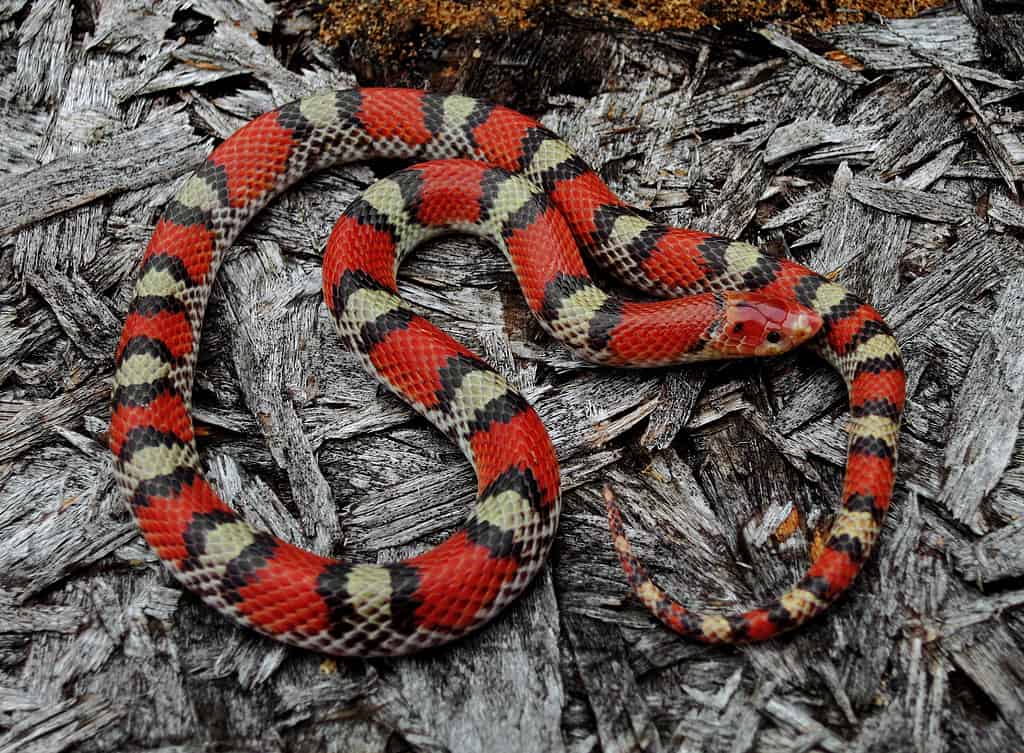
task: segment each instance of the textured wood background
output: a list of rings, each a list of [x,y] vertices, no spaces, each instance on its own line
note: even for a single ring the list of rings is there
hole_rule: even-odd
[[[316,41],[310,16],[248,0],[0,0],[0,751],[571,751],[1008,751],[1024,749],[1024,323],[1024,212],[1018,194],[1024,174],[1024,14],[1012,4],[970,0],[914,20],[867,23],[795,40],[781,31],[646,34],[564,15],[531,32],[427,45],[416,62],[386,76],[355,44],[344,62]],[[465,239],[433,243],[404,268],[402,287],[408,298],[501,369],[535,404],[551,432],[565,470],[565,511],[551,563],[524,598],[477,636],[419,657],[387,661],[336,661],[280,646],[232,625],[179,589],[142,542],[114,486],[105,439],[113,350],[143,246],[159,209],[213,145],[255,114],[323,86],[353,86],[357,83],[404,84],[489,97],[536,114],[582,152],[627,200],[674,222],[747,239],[829,273],[885,311],[904,349],[911,379],[897,494],[879,551],[847,597],[806,629],[764,645],[721,649],[685,643],[659,626],[632,599],[612,553],[599,492],[606,479],[619,489],[637,549],[670,591],[696,605],[734,609],[779,592],[797,578],[835,510],[844,457],[845,394],[837,377],[812,355],[643,373],[587,368],[541,334],[498,252]],[[338,212],[385,167],[358,165],[310,178],[264,211],[232,251],[216,283],[202,344],[195,412],[209,475],[245,517],[317,552],[387,560],[420,551],[457,527],[475,490],[469,466],[435,431],[375,385],[340,347],[319,297],[319,253]]]

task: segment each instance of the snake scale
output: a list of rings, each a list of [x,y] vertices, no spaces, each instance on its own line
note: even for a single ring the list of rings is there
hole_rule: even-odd
[[[891,498],[906,379],[897,344],[878,312],[829,280],[793,262],[765,255],[749,244],[660,224],[627,207],[563,141],[528,116],[475,99],[410,90],[368,88],[316,93],[254,119],[217,147],[167,205],[147,246],[117,352],[109,436],[117,481],[148,544],[183,584],[228,617],[283,642],[335,655],[398,655],[445,643],[482,626],[519,595],[545,562],[558,524],[561,505],[559,465],[547,432],[534,410],[483,360],[429,323],[397,295],[396,266],[417,243],[442,232],[467,231],[492,240],[511,261],[528,305],[546,331],[585,358],[603,364],[644,367],[782,352],[808,341],[841,374],[850,392],[851,418],[842,505],[827,539],[805,576],[781,597],[759,608],[729,616],[691,612],[655,586],[629,547],[613,495],[605,491],[614,545],[636,596],[666,625],[685,636],[708,642],[763,641],[819,614],[847,588],[873,549]],[[350,206],[333,230],[323,261],[323,294],[343,340],[375,376],[453,440],[471,461],[478,478],[477,500],[462,529],[419,556],[395,563],[357,564],[318,556],[250,526],[224,502],[202,473],[191,415],[192,390],[199,337],[211,286],[224,254],[249,220],[293,182],[326,166],[376,158],[423,162],[372,185]],[[590,278],[580,251],[610,275],[657,300],[632,300],[601,291]]]

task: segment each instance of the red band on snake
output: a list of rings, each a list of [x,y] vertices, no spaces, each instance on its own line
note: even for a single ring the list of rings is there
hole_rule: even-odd
[[[317,93],[255,119],[224,142],[185,183],[160,218],[147,248],[117,354],[110,437],[118,482],[150,546],[182,583],[224,614],[278,640],[336,655],[399,655],[453,640],[483,625],[517,597],[543,565],[556,531],[561,504],[558,461],[543,424],[524,399],[481,359],[426,321],[396,295],[396,265],[418,242],[443,232],[468,231],[491,239],[511,260],[529,307],[547,331],[589,360],[620,366],[651,366],[782,352],[807,341],[839,371],[849,387],[852,417],[842,504],[825,545],[804,578],[771,604],[734,616],[703,615],[687,610],[655,586],[629,548],[614,499],[608,492],[609,519],[617,551],[636,594],[664,623],[681,634],[709,642],[761,640],[792,628],[819,613],[848,587],[873,548],[890,502],[906,380],[896,341],[878,313],[841,287],[797,264],[765,255],[749,244],[658,224],[627,208],[570,148],[531,118],[478,100],[392,88]],[[209,291],[225,250],[264,205],[298,179],[325,166],[376,158],[436,160],[393,175],[368,189],[338,222],[324,258],[324,296],[345,342],[376,377],[459,444],[479,476],[477,501],[463,528],[437,547],[409,560],[387,564],[354,564],[318,556],[251,527],[223,501],[202,475],[190,412],[197,342]],[[580,257],[580,250],[610,274],[660,301],[633,301],[606,293],[593,284]]]

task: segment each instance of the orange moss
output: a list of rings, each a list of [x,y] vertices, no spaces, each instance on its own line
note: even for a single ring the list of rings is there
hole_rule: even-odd
[[[327,44],[336,44],[345,39],[364,38],[380,51],[394,51],[394,41],[418,29],[440,36],[454,36],[471,32],[495,32],[528,28],[531,13],[544,4],[545,0],[498,0],[494,2],[466,4],[456,0],[334,0],[326,7],[321,23],[321,37]]]
[[[810,31],[861,20],[868,14],[875,13],[887,17],[910,17],[923,10],[940,6],[946,0],[844,0],[841,4],[832,0],[575,0],[561,5],[566,13],[621,19],[642,30],[685,29],[691,30],[728,24],[778,21],[796,30]],[[552,0],[496,0],[468,3],[463,0],[332,0],[326,7],[321,22],[321,37],[327,44],[336,44],[347,39],[364,39],[381,54],[394,54],[400,41],[416,31],[438,36],[457,36],[469,33],[493,33],[530,28],[544,9],[556,6]]]
[[[659,30],[672,28],[693,29],[729,24],[757,22],[781,22],[802,30],[818,30],[840,24],[863,20],[865,14],[874,13],[888,17],[910,17],[923,10],[945,4],[945,0],[851,0],[840,3],[815,0],[638,0],[629,3],[617,0],[591,0],[590,5],[622,17],[644,30]],[[838,4],[842,11],[835,10]]]

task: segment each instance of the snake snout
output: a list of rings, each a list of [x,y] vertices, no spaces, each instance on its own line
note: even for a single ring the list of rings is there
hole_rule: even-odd
[[[812,309],[799,305],[790,303],[781,307],[770,306],[768,311],[776,316],[766,317],[763,339],[756,348],[756,356],[770,356],[786,352],[804,343],[819,331],[823,323],[821,316]]]
[[[817,312],[804,306],[788,311],[785,319],[782,324],[783,336],[795,345],[801,344],[817,334],[823,324],[823,319]]]
[[[726,332],[730,342],[727,347],[737,356],[771,356],[786,352],[804,343],[819,331],[823,323],[820,315],[812,309],[792,301],[752,293],[736,295],[727,317],[729,322]]]

